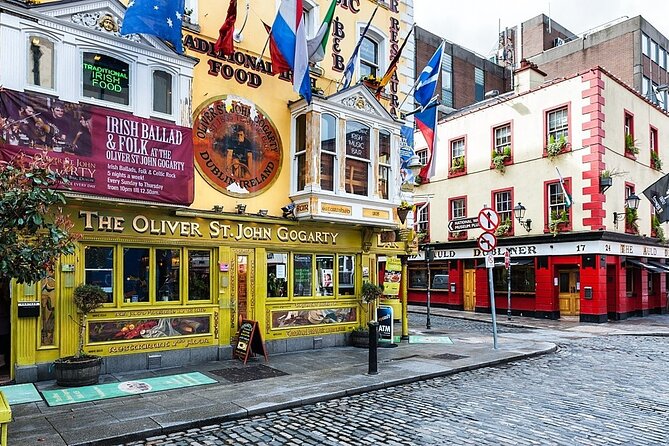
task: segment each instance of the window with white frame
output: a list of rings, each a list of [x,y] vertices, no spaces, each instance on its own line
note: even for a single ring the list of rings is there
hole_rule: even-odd
[[[568,139],[568,111],[567,106],[559,109],[547,112],[547,143],[559,141],[561,138]]]
[[[185,0],[184,7],[184,15],[188,17],[183,18],[185,22],[196,24],[198,23],[198,0]]]
[[[567,200],[562,188],[560,182],[548,183],[547,198],[548,196],[548,213],[549,223],[568,217],[568,209]]]
[[[462,218],[466,218],[466,207],[464,198],[460,198],[451,200],[451,219]]]
[[[369,181],[370,151],[370,141],[371,131],[370,127],[355,121],[348,121],[346,124],[346,156],[345,167],[346,177],[344,181],[346,191],[353,194],[367,196],[369,191],[368,185]]]
[[[464,138],[462,138],[451,142],[451,170],[460,170],[464,168],[465,162],[465,142]]]
[[[321,150],[320,154],[321,160],[321,173],[320,184],[322,190],[334,191],[336,166],[337,137],[336,120],[335,116],[325,113],[321,117]]]
[[[507,124],[502,126],[494,128],[494,136],[495,140],[494,145],[494,149],[497,154],[504,154],[506,147],[511,147],[511,124]]]
[[[429,228],[429,223],[428,219],[429,213],[429,205],[425,203],[421,204],[417,204],[416,208],[415,231],[418,232],[427,232]]]
[[[420,164],[424,166],[427,165],[428,159],[428,152],[427,148],[417,149],[416,154],[420,162]]]
[[[317,4],[310,0],[303,0],[303,22],[305,27],[306,35],[308,39],[314,37],[316,32],[316,23],[317,19],[316,14],[317,9],[316,8]]]
[[[442,104],[448,107],[453,107],[453,87],[452,83],[453,79],[452,66],[452,55],[444,53],[443,56],[441,70],[441,94]]]
[[[512,212],[513,212],[511,190],[506,190],[504,191],[499,191],[494,193],[494,204],[495,210],[499,216],[499,221],[502,225],[506,224],[511,225],[513,221],[513,217]]]
[[[306,115],[301,115],[296,118],[295,155],[295,163],[297,178],[296,186],[298,191],[304,190],[306,185]]]
[[[647,77],[643,76],[642,79],[642,95],[646,98],[652,101],[654,96],[650,89],[650,84],[651,86],[650,79]]]
[[[28,59],[27,70],[27,84],[50,89],[54,89],[54,43],[42,36],[34,35],[29,35],[28,40],[29,50],[27,55]]]
[[[657,43],[653,40],[651,38],[650,47],[650,56],[652,61],[656,63],[658,62],[658,47]]]
[[[366,35],[362,40],[359,49],[360,77],[370,76],[379,77],[379,45],[376,41]]]
[[[378,164],[379,162],[378,171],[378,193],[380,198],[385,199],[389,198],[390,173],[391,169],[390,163],[391,141],[391,133],[385,130],[379,130],[378,157]]]
[[[644,55],[649,56],[650,44],[650,39],[648,35],[642,34],[642,51]]]
[[[113,57],[98,53],[92,52],[83,52],[82,77],[83,82],[82,91],[82,96],[123,105],[129,105],[129,89],[130,67],[128,63]]]
[[[172,114],[172,102],[173,98],[172,85],[172,75],[162,70],[155,70],[153,73],[153,111],[170,115]]]

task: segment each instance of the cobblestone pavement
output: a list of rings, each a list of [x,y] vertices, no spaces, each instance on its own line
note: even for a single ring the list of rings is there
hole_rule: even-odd
[[[596,336],[580,339],[563,339],[557,353],[492,368],[487,368],[321,403],[150,439],[129,444],[158,446],[217,445],[503,445],[666,445],[669,441],[669,346],[665,338],[637,336]],[[466,324],[457,328],[489,332],[490,324],[433,317],[433,327],[451,328],[453,323]],[[531,338],[533,330],[527,330],[527,336]]]

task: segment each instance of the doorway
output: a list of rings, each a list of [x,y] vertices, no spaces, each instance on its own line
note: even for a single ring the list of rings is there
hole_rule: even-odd
[[[464,269],[464,301],[463,303],[464,311],[475,311],[476,300],[475,285],[476,269]]]
[[[559,298],[559,304],[560,316],[575,316],[580,314],[580,285],[579,270],[558,270]]]
[[[255,320],[255,272],[254,251],[251,249],[233,249],[232,256],[233,259],[231,271],[231,297],[233,304],[233,308],[237,310],[232,313],[233,317],[233,324],[235,333],[239,330],[242,320],[247,319]],[[233,336],[233,346],[235,341]]]

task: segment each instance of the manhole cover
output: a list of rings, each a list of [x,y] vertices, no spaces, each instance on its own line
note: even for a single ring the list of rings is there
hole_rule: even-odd
[[[238,383],[275,377],[287,375],[288,374],[279,370],[260,364],[254,365],[242,367],[228,368],[209,371],[212,373],[234,383]]]
[[[461,359],[468,358],[468,356],[459,355],[447,353],[439,355],[437,355],[433,356],[436,358],[448,360],[456,360]]]

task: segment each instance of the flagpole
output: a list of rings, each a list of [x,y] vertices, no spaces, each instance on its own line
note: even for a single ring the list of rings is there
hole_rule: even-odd
[[[260,54],[256,60],[256,64],[257,64],[262,60],[263,56],[271,37],[271,34],[268,34],[268,36],[262,50]]]
[[[370,25],[379,7],[379,5],[377,4],[366,26],[364,31],[361,35],[355,47],[351,57],[352,57],[356,54],[366,33],[366,32]],[[345,70],[343,75],[339,83],[340,84],[342,84],[345,78],[346,70]]]
[[[233,33],[233,38],[236,42],[240,43],[243,37],[242,35],[243,29],[244,29],[248,19],[250,8],[250,0],[247,0],[246,7],[246,12],[245,16],[244,21],[239,31]]]
[[[417,86],[420,79],[420,75],[419,75],[409,92],[404,98],[400,105],[399,104],[398,110],[401,110],[404,103],[406,102],[407,98],[411,96]],[[440,46],[445,44],[445,39],[442,39]],[[442,55],[442,60],[443,58],[443,53]]]

